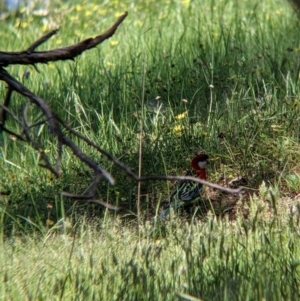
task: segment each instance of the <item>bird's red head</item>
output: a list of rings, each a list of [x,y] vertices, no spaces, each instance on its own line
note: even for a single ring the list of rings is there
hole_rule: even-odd
[[[200,179],[207,180],[206,173],[206,168],[209,162],[209,156],[205,154],[200,154],[193,158],[193,159],[191,162],[191,166],[196,172]]]

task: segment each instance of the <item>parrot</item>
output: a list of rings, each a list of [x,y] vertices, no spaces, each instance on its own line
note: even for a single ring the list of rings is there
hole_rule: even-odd
[[[203,189],[203,184],[185,180],[181,180],[177,186],[171,194],[168,201],[170,205],[169,207],[161,212],[160,217],[161,220],[165,220],[170,213],[171,208],[176,211],[181,207],[185,205],[193,202],[193,201],[201,196]],[[199,178],[203,180],[207,180],[206,169],[209,162],[209,156],[203,153],[194,157],[191,162],[191,166],[192,170],[189,170],[186,175],[189,176],[193,176],[193,170]]]

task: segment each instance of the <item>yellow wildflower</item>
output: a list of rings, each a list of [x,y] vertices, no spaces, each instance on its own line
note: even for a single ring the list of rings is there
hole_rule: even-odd
[[[53,220],[49,219],[46,220],[46,224],[49,228],[49,226],[53,226],[55,223]]]
[[[107,14],[107,10],[105,9],[103,9],[99,11],[99,15],[102,16],[106,15]]]
[[[114,46],[118,45],[119,42],[117,41],[112,41],[111,40],[110,45],[114,47]]]
[[[175,117],[176,120],[181,120],[187,117],[188,113],[188,111],[187,111],[183,112],[183,113],[176,116]]]
[[[73,15],[71,16],[70,17],[70,21],[76,21],[80,18],[79,17],[78,15]]]
[[[81,11],[84,9],[81,5],[77,5],[76,7],[76,11],[80,12]]]
[[[95,5],[95,3],[92,9],[94,11],[98,10],[99,9],[99,5]]]
[[[28,23],[24,22],[25,23],[21,23],[21,27],[24,29],[28,28]]]
[[[44,33],[48,31],[49,30],[47,25],[44,25],[42,29],[43,34]]]
[[[183,5],[188,6],[190,5],[190,0],[183,0],[182,3]]]
[[[271,127],[273,131],[277,132],[281,130],[281,125],[272,124]]]
[[[179,137],[181,136],[183,131],[185,128],[184,126],[180,125],[176,125],[175,127],[174,125],[173,131],[175,135]]]
[[[143,26],[143,22],[139,20],[138,20],[134,22],[135,26],[142,27]]]

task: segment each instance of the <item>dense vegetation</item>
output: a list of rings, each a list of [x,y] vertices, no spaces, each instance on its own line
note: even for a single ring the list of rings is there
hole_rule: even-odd
[[[154,225],[153,216],[172,188],[173,183],[151,182],[142,184],[142,202],[143,226],[136,224],[136,184],[98,153],[79,141],[80,147],[113,174],[117,182],[113,187],[103,181],[98,190],[99,199],[122,208],[119,212],[111,213],[100,206],[71,201],[61,196],[60,191],[82,194],[91,182],[92,173],[66,150],[63,156],[63,177],[56,179],[38,165],[39,155],[29,146],[4,133],[0,133],[0,191],[10,193],[0,197],[1,268],[1,300],[176,300],[251,300],[299,300],[299,237],[298,196],[300,185],[299,116],[299,23],[297,15],[285,1],[192,0],[156,1],[56,1],[51,2],[48,15],[42,16],[25,9],[1,21],[1,51],[22,51],[44,33],[59,26],[61,31],[40,49],[50,49],[69,45],[100,33],[113,24],[119,14],[128,11],[129,15],[114,37],[95,49],[84,53],[73,62],[59,62],[37,67],[11,66],[8,70],[30,89],[48,101],[52,107],[70,126],[97,143],[137,172],[139,161],[139,144],[142,136],[142,175],[181,174],[188,168],[191,158],[201,150],[211,156],[210,181],[223,184],[236,177],[244,177],[252,195],[234,205],[234,214],[219,200],[221,211],[211,202],[205,214],[175,217],[164,225]],[[42,125],[35,133],[47,146],[46,153],[55,153],[55,144]],[[17,116],[25,100],[14,95],[12,108]],[[41,121],[41,114],[32,108],[31,122]],[[8,126],[18,133],[18,125],[11,119]],[[5,98],[5,86],[0,82],[0,97]]]

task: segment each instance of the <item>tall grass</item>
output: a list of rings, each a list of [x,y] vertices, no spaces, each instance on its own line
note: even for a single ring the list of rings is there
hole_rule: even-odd
[[[160,300],[299,300],[299,255],[298,222],[292,217],[275,215],[266,219],[266,208],[258,208],[256,202],[251,205],[251,217],[246,221],[240,217],[235,223],[210,217],[204,222],[196,222],[190,225],[181,220],[176,219],[165,226],[166,238],[154,236],[154,228],[148,222],[141,230],[140,237],[131,225],[124,225],[118,220],[107,217],[105,221],[92,225],[85,220],[77,221],[70,233],[59,224],[42,235],[13,236],[1,248],[2,269],[0,273],[3,280],[1,291],[2,300],[50,300]]]
[[[63,176],[57,180],[38,166],[39,155],[29,146],[0,132],[0,192],[10,191],[9,196],[0,196],[0,219],[2,276],[1,299],[77,300],[175,300],[299,300],[299,259],[297,207],[296,201],[300,186],[299,169],[299,42],[299,20],[285,1],[175,1],[107,1],[54,1],[46,18],[28,14],[25,10],[1,23],[1,51],[18,51],[26,49],[37,37],[60,25],[61,32],[40,48],[44,50],[69,45],[102,32],[114,22],[117,14],[128,11],[129,15],[114,37],[98,47],[85,53],[72,62],[59,62],[37,67],[40,72],[28,66],[11,66],[6,69],[30,89],[48,101],[54,111],[72,127],[100,145],[137,172],[139,165],[139,144],[142,140],[142,175],[181,174],[188,168],[193,155],[201,150],[211,156],[210,180],[215,182],[240,176],[246,178],[251,189],[260,189],[258,194],[245,203],[236,205],[236,219],[216,218],[213,206],[206,216],[185,223],[185,219],[175,218],[166,225],[152,225],[152,217],[173,186],[169,183],[146,183],[141,186],[141,209],[146,221],[137,233],[135,218],[136,211],[137,185],[99,154],[74,138],[83,150],[110,171],[116,179],[116,186],[110,186],[104,182],[99,185],[98,198],[121,207],[120,213],[111,214],[98,206],[70,201],[61,196],[60,192],[84,193],[92,178],[91,172],[66,149],[63,155]],[[55,143],[44,125],[35,131],[50,157],[56,155]],[[12,100],[12,109],[18,117],[26,101],[15,94]],[[41,113],[32,107],[31,123],[42,120]],[[21,129],[10,119],[7,126],[16,133]],[[5,98],[5,86],[0,84],[0,97]],[[30,70],[30,76],[23,76]]]
[[[24,49],[38,36],[54,27],[61,26],[61,33],[40,48],[47,49],[69,45],[103,30],[114,21],[116,12],[129,11],[129,16],[113,38],[94,50],[88,51],[73,62],[59,62],[39,67],[40,73],[29,67],[11,66],[8,70],[36,93],[47,99],[56,112],[74,128],[122,160],[137,172],[140,129],[140,121],[143,120],[143,174],[180,174],[188,167],[190,158],[201,149],[212,155],[213,162],[210,179],[217,182],[220,177],[220,169],[225,167],[227,176],[245,176],[252,187],[256,187],[264,180],[272,183],[279,180],[285,184],[285,177],[294,176],[299,161],[298,140],[299,135],[298,118],[298,30],[298,20],[287,4],[280,1],[242,3],[235,1],[202,2],[198,1],[173,1],[162,6],[154,2],[148,5],[138,2],[124,2],[120,3],[58,3],[60,10],[53,7],[49,16],[42,18],[24,13],[3,23],[6,29],[1,34],[7,51]],[[90,172],[78,162],[67,149],[64,153],[64,177],[57,181],[37,167],[38,155],[28,147],[3,135],[1,147],[2,157],[2,169],[6,175],[2,187],[14,187],[11,199],[16,200],[21,191],[21,215],[28,216],[23,205],[30,203],[30,186],[33,190],[33,198],[45,199],[45,190],[50,200],[60,198],[57,192],[64,188],[75,193],[83,193],[90,180]],[[99,190],[101,197],[114,203],[116,199],[127,209],[134,210],[135,184],[97,153],[78,141],[81,148],[111,171],[118,180],[115,188],[105,185]],[[168,194],[165,183],[143,184],[142,190],[153,209],[158,200]],[[45,143],[46,151],[55,154],[55,144],[44,126],[35,131]],[[13,108],[17,116],[24,100],[14,95]],[[32,123],[41,120],[41,114],[32,109]],[[39,205],[46,207],[46,201],[37,201]],[[143,93],[143,77],[145,67],[145,89]],[[30,71],[29,78],[24,77],[24,71]],[[145,97],[145,108],[140,107]],[[17,131],[12,121],[8,124]],[[1,92],[2,98],[6,90],[2,88]]]

